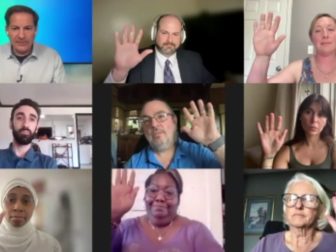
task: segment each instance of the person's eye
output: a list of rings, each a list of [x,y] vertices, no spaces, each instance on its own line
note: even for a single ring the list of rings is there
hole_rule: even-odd
[[[320,33],[322,31],[319,29],[314,31],[316,33]]]
[[[151,193],[157,193],[158,191],[158,189],[156,188],[148,188],[148,191]]]
[[[175,191],[173,190],[167,190],[165,191],[166,195],[170,196],[174,196],[175,195]]]
[[[166,116],[166,114],[164,113],[159,113],[161,114],[157,114],[156,117],[156,118],[160,120],[165,118]]]

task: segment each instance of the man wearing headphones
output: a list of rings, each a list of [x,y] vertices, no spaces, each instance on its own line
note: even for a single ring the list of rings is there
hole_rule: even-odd
[[[173,14],[165,14],[158,17],[153,24],[151,31],[151,38],[156,44],[149,49],[146,49],[139,52],[139,44],[143,35],[142,28],[136,35],[135,26],[125,26],[121,34],[115,32],[115,40],[116,48],[115,52],[114,65],[111,71],[107,77],[105,83],[200,83],[211,83],[216,80],[207,70],[204,66],[201,58],[198,53],[182,49],[180,47],[186,39],[186,35],[184,22],[181,17]]]
[[[37,13],[29,7],[20,5],[15,5],[7,9],[5,16],[6,24],[6,32],[11,42],[0,47],[0,83],[55,83],[64,82],[65,73],[62,61],[60,57],[56,51],[45,46],[35,43],[35,37],[37,32],[38,20],[39,18]]]

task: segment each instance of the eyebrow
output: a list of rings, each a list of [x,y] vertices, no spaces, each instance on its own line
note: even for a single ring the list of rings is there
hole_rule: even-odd
[[[172,113],[170,111],[166,112],[168,111],[161,110],[156,112],[153,114],[153,116],[157,114],[165,112],[163,113]],[[140,116],[145,117],[153,117],[148,115],[143,114]]]
[[[14,115],[16,116],[24,116],[26,115],[22,112],[19,112]],[[30,115],[29,113],[29,117],[33,117],[35,119],[38,117],[36,115],[31,113]]]

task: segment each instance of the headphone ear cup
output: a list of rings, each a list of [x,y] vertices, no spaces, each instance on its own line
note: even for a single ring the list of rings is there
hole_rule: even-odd
[[[155,41],[156,35],[156,24],[154,23],[151,28],[151,40],[154,41]]]
[[[186,38],[186,33],[184,29],[183,30],[181,36],[181,44],[183,44],[185,42]]]

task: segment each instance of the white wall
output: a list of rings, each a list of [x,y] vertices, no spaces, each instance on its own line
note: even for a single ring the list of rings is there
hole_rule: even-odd
[[[35,212],[32,221],[34,225],[40,224],[42,230],[57,238],[64,229],[67,224],[60,217],[62,214],[60,202],[60,195],[65,192],[69,195],[70,203],[70,220],[72,227],[69,233],[73,247],[72,251],[62,251],[65,252],[92,252],[92,172],[89,170],[82,171],[74,170],[62,170],[62,172],[54,170],[0,170],[0,189],[11,179],[17,177],[22,178],[30,182],[37,182],[44,185],[43,192],[38,193],[39,202],[38,207]],[[58,238],[61,243],[63,241]]]
[[[223,232],[222,209],[221,186],[220,169],[178,169],[182,177],[184,186],[179,208],[178,209],[178,213],[182,216],[199,221],[206,225],[211,231],[217,241],[221,244],[223,244]],[[143,170],[136,170],[135,185],[140,186],[140,189],[137,196],[136,201],[131,211],[124,216],[125,219],[145,214],[145,208],[143,200],[145,191],[144,188],[144,182],[149,175],[155,172],[155,170],[149,169]],[[111,171],[115,174],[115,170]]]

